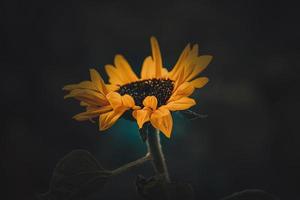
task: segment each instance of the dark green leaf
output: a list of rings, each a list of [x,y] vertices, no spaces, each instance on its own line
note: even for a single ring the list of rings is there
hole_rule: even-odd
[[[200,114],[190,110],[184,110],[179,112],[186,118],[190,120],[193,120],[202,118],[206,118],[208,116],[204,114]]]
[[[59,161],[54,170],[52,178],[50,182],[49,191],[46,193],[38,196],[42,200],[70,200],[81,199],[102,188],[107,181],[110,176],[111,176],[111,172],[104,169],[92,155],[88,151],[82,150],[74,150]]]

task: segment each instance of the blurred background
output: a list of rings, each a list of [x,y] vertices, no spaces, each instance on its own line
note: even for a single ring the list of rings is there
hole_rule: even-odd
[[[150,52],[149,37],[154,34],[159,40],[163,56],[164,65],[171,69],[187,42],[200,44],[200,53],[214,56],[213,61],[203,74],[211,79],[208,85],[195,93],[198,104],[192,110],[208,115],[208,118],[189,122],[176,113],[173,135],[170,141],[162,136],[163,146],[172,180],[192,183],[197,199],[219,199],[234,192],[250,188],[263,189],[284,199],[299,199],[300,156],[299,113],[299,73],[295,71],[299,66],[299,4],[287,1],[282,2],[254,0],[250,1],[229,1],[223,2],[214,0],[192,1],[148,1],[136,3],[125,1],[98,1],[94,0],[54,1],[31,1],[1,0],[0,5],[0,36],[1,110],[0,179],[5,200],[16,199],[33,199],[33,194],[47,191],[52,171],[59,159],[74,149],[85,149],[91,152],[106,169],[114,169],[127,162],[137,159],[145,154],[146,148],[139,137],[137,125],[132,122],[121,120],[108,131],[98,133],[98,125],[88,122],[76,122],[70,118],[83,110],[75,100],[63,100],[63,85],[89,79],[88,68],[95,67],[104,75],[103,65],[112,63],[114,55],[118,53],[123,54],[138,73],[143,60]],[[152,173],[151,165],[146,165],[137,169],[113,178],[98,195],[105,199],[138,199],[134,185],[134,180],[139,173],[149,177]]]

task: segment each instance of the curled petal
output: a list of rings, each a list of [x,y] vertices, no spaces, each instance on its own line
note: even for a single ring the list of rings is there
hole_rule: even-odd
[[[135,106],[135,102],[133,98],[134,97],[129,96],[131,95],[126,94],[125,95],[120,98],[122,98],[122,102],[123,106],[130,108],[136,107]]]
[[[153,126],[161,131],[166,137],[170,138],[172,130],[173,124],[173,120],[170,112],[168,109],[161,107],[160,108],[153,112],[150,118],[150,121]]]
[[[143,101],[143,105],[146,107],[148,107],[152,109],[152,110],[156,110],[158,102],[156,97],[154,96],[147,96]]]
[[[134,110],[133,112],[133,116],[136,118],[137,122],[139,128],[142,128],[145,122],[149,121],[150,119],[150,115],[152,111],[150,109],[144,108],[145,109],[138,110]]]

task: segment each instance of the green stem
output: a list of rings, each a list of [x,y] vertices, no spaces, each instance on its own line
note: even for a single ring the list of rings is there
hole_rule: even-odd
[[[130,162],[116,169],[111,171],[111,172],[113,175],[117,175],[130,170],[131,169],[141,165],[150,160],[151,160],[151,156],[148,152],[144,157],[138,159],[132,162]]]
[[[160,137],[159,130],[154,128],[153,126],[149,125],[148,128],[148,136],[147,141],[148,151],[150,154],[152,158],[152,163],[155,171],[157,175],[159,175],[165,183],[170,183],[170,180],[168,171],[164,155],[162,149],[160,141]]]

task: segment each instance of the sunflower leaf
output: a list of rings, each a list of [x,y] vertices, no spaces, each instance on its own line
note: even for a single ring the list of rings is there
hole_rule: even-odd
[[[74,150],[61,159],[57,164],[54,170],[53,175],[50,182],[49,191],[43,194],[37,195],[40,200],[71,200],[81,199],[86,197],[103,187],[111,175],[112,175],[110,171],[105,170],[98,162],[88,151],[82,150]]]
[[[183,110],[179,112],[186,118],[190,120],[193,120],[201,118],[202,119],[208,117],[208,115],[197,113],[191,110]]]

